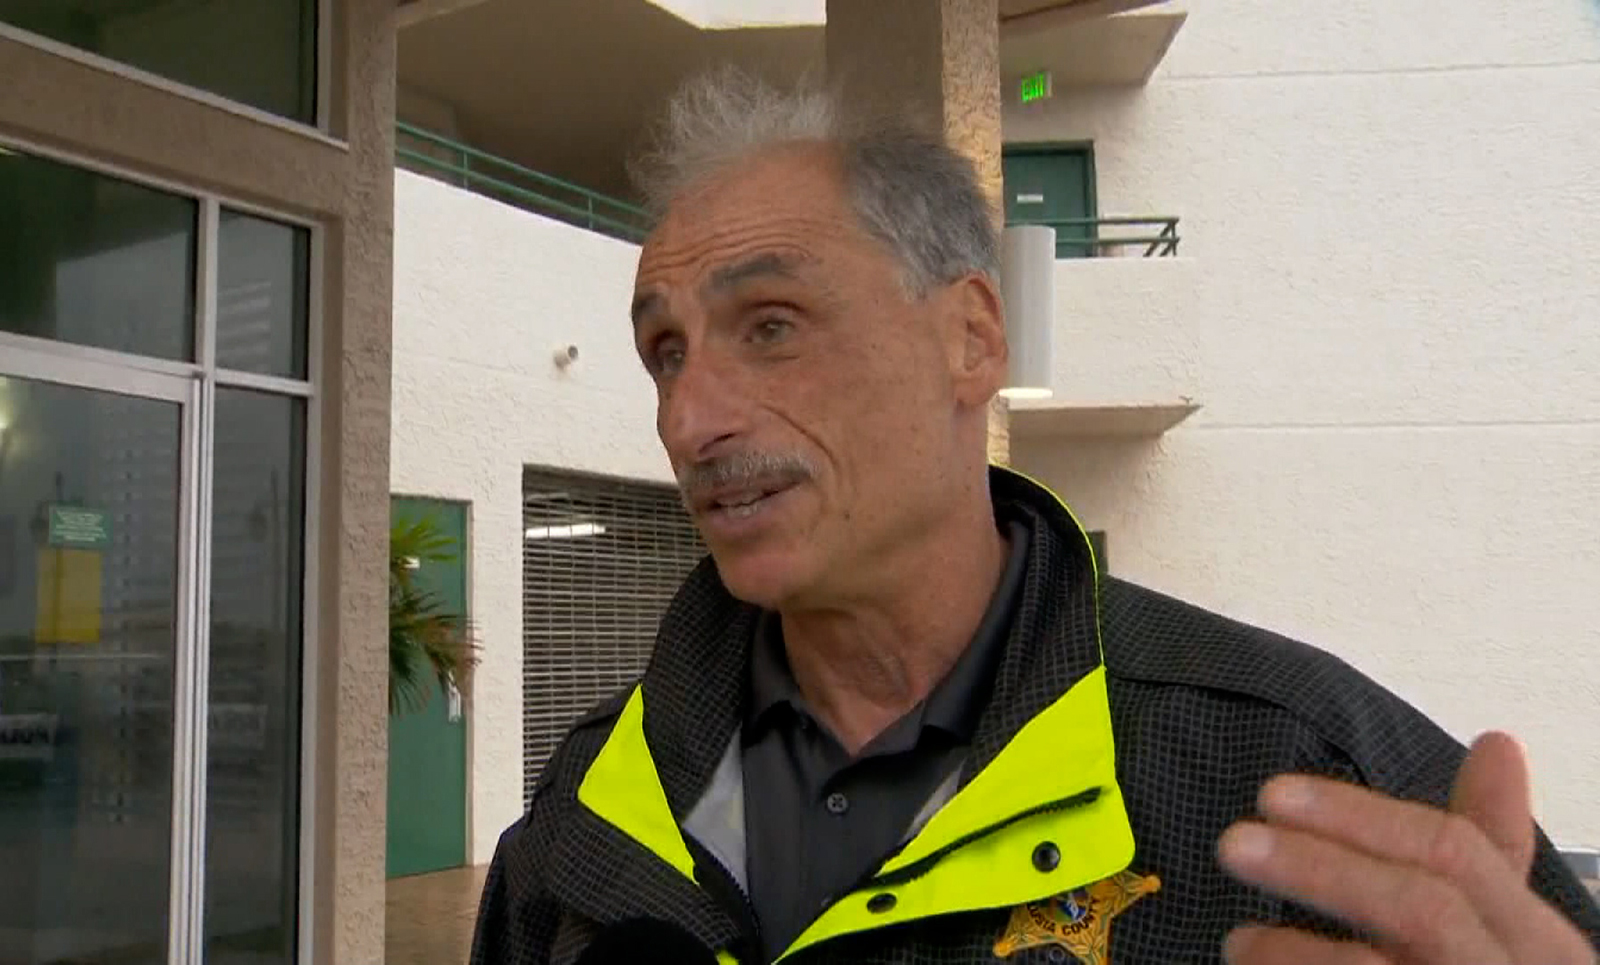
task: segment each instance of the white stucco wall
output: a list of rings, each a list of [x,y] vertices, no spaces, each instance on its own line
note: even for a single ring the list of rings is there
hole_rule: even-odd
[[[1187,266],[1124,262],[1062,264],[1058,391],[1084,401],[1163,401],[1190,394],[1206,408],[1157,443],[1012,444],[1018,465],[1055,483],[1091,525],[1107,528],[1113,571],[1331,649],[1390,686],[1464,740],[1489,727],[1511,728],[1531,747],[1541,817],[1558,844],[1600,846],[1600,327],[1600,5],[1590,0],[1345,0],[1210,0],[1196,6],[1148,88],[1066,94],[1028,108],[1007,104],[1008,141],[1094,140],[1102,214],[1178,213]]]
[[[498,836],[522,811],[521,492],[524,465],[546,465],[638,479],[671,479],[653,430],[654,392],[633,353],[628,315],[637,247],[551,221],[407,172],[396,171],[392,491],[397,494],[445,498],[470,503],[470,603],[482,646],[469,713],[469,860],[488,862]],[[563,374],[552,362],[555,349],[570,344],[579,346],[579,361]]]

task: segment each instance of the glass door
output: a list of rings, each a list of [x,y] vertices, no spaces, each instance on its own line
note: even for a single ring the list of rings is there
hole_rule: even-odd
[[[174,825],[186,817],[187,776],[181,726],[193,609],[189,519],[183,500],[193,497],[192,397],[197,383],[181,377],[8,351],[0,375],[0,963],[30,965],[65,961],[141,965],[168,962],[170,925],[184,916],[175,865],[188,861]]]
[[[303,860],[311,840],[301,767],[303,693],[308,689],[305,546],[313,525],[307,464],[314,425],[313,229],[204,195],[190,196],[0,143],[0,965],[288,965],[304,959],[312,931]]]

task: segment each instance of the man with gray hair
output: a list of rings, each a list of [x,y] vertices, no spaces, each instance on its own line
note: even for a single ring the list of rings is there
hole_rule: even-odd
[[[851,123],[821,94],[780,95],[746,78],[721,74],[679,94],[640,180],[660,220],[641,251],[631,320],[638,353],[658,392],[658,432],[712,556],[688,577],[665,617],[644,679],[578,722],[542,774],[527,815],[502,837],[483,897],[472,960],[483,965],[696,960],[746,963],[1189,962],[1594,965],[1600,912],[1534,825],[1521,748],[1504,734],[1482,737],[1469,753],[1404,703],[1326,654],[1099,574],[1088,539],[1064,504],[1036,483],[987,463],[987,410],[1008,369],[994,220],[972,166],[940,140],[895,122]]]

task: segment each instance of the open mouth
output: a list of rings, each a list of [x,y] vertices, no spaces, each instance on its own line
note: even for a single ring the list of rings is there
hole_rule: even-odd
[[[772,484],[719,493],[707,500],[702,509],[706,514],[732,519],[745,519],[755,516],[775,498],[791,488],[791,484]]]

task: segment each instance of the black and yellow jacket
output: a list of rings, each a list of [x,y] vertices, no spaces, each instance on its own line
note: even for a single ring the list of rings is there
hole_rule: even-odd
[[[1233,881],[1215,860],[1216,841],[1227,825],[1252,812],[1257,789],[1271,775],[1293,771],[1332,775],[1403,797],[1443,804],[1465,750],[1417,712],[1329,655],[1117,580],[1098,578],[1088,540],[1056,497],[1016,475],[996,469],[992,488],[997,505],[1032,524],[1027,572],[1006,648],[967,760],[926,809],[905,843],[854,890],[838,897],[780,958],[795,965],[866,963],[1070,962],[1097,956],[1114,965],[1219,961],[1225,932],[1244,921],[1326,926],[1306,912]],[[641,683],[580,721],[544,771],[527,815],[503,835],[487,881],[473,951],[474,965],[569,965],[604,926],[639,917],[665,919],[689,931],[727,963],[758,962],[756,923],[743,896],[743,791],[738,746],[747,659],[756,611],[729,596],[708,560],[689,577],[663,621],[655,654]],[[1600,943],[1600,912],[1542,835],[1533,885]]]

